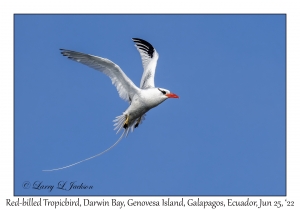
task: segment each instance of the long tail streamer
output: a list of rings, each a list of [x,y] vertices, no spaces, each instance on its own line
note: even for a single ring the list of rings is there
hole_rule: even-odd
[[[128,129],[127,130],[126,128],[120,137],[112,146],[105,150],[100,153],[88,158],[72,164],[70,165],[59,168],[52,169],[48,170],[41,170],[43,171],[47,171],[47,172],[60,170],[68,168],[81,163],[94,158],[99,156],[105,153],[110,150],[118,144],[121,140],[125,133],[129,134],[128,133]]]

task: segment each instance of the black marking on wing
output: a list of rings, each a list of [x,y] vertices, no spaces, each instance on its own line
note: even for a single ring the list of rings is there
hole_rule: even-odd
[[[62,49],[59,50],[61,50],[61,54],[64,56],[68,57],[69,59],[73,59],[72,58],[68,52],[68,51],[71,52],[76,52],[74,51]]]
[[[153,46],[148,42],[142,39],[136,38],[132,38],[134,42],[135,42],[139,49],[145,52],[149,55],[150,58],[152,58],[155,50]]]
[[[72,57],[71,53],[76,54],[78,56],[88,57],[92,57],[91,55],[78,52],[70,50],[63,49],[59,49],[61,50],[61,54],[64,56],[65,56],[70,59],[74,61],[80,62],[81,59],[80,58],[76,58]]]

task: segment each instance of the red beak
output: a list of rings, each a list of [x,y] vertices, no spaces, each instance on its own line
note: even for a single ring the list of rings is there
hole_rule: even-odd
[[[179,98],[179,96],[173,93],[168,93],[170,94],[164,94],[169,98]]]

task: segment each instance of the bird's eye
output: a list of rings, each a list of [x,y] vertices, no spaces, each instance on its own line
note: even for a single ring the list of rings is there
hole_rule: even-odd
[[[165,96],[166,93],[167,92],[158,88],[159,92],[160,90]]]

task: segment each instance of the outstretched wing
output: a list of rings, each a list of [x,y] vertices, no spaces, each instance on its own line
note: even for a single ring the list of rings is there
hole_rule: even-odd
[[[150,87],[155,87],[154,82],[155,71],[157,63],[157,61],[159,56],[157,52],[152,45],[148,42],[144,40],[137,38],[132,38],[132,39],[135,43],[135,45],[137,48],[139,52],[141,57],[144,70],[140,84],[140,88],[143,89],[152,88]]]
[[[130,102],[131,104],[131,100],[136,92],[138,92],[139,88],[131,81],[121,69],[120,67],[111,61],[107,59],[92,55],[64,49],[60,49],[62,55],[66,56],[70,59],[86,65],[99,71],[105,74],[110,78],[112,82],[116,87],[120,97],[126,101]]]

